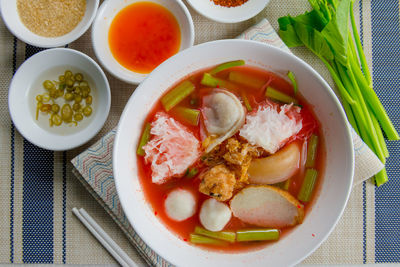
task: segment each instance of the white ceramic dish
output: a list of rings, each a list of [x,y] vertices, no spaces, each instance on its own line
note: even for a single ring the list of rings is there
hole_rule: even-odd
[[[0,9],[1,15],[7,27],[16,37],[24,42],[34,46],[47,48],[52,47],[56,47],[63,46],[70,43],[74,41],[84,34],[90,26],[96,14],[99,3],[99,0],[91,0],[87,1],[85,14],[80,23],[70,32],[62,36],[58,37],[45,37],[35,34],[28,29],[24,25],[21,21],[18,13],[17,6],[17,1],[4,0],[0,0]]]
[[[190,5],[194,9],[200,14],[209,19],[217,22],[226,23],[235,23],[247,20],[255,16],[263,10],[269,2],[269,0],[249,0],[245,3],[239,6],[233,7],[228,7],[217,5],[211,0],[186,0]]]
[[[290,266],[299,262],[315,250],[327,237],[333,229],[342,214],[348,199],[352,184],[354,158],[351,135],[345,115],[336,96],[319,74],[302,60],[277,48],[253,41],[237,40],[221,40],[195,46],[182,52],[163,63],[135,90],[124,110],[120,120],[114,144],[113,157],[114,176],[119,197],[126,216],[137,233],[154,251],[173,264],[180,266]],[[243,58],[247,64],[263,68],[285,76],[289,69],[296,74],[300,92],[309,102],[314,107],[314,111],[321,123],[326,149],[326,166],[324,178],[315,203],[306,215],[304,222],[278,241],[261,250],[242,253],[228,254],[209,251],[191,245],[178,238],[155,216],[150,204],[146,202],[138,176],[137,159],[135,153],[144,120],[152,106],[157,102],[165,90],[187,75],[197,70],[224,62]]]
[[[104,124],[108,116],[111,102],[111,96],[108,81],[103,71],[95,61],[86,55],[78,51],[65,48],[55,48],[42,51],[32,56],[21,65],[15,74],[10,84],[8,97],[9,111],[13,122],[20,133],[28,140],[32,143],[40,147],[51,150],[68,150],[79,146],[85,143],[97,134]],[[42,85],[43,81],[48,79],[56,81],[58,76],[64,73],[68,69],[75,73],[80,71],[89,83],[93,100],[92,106],[93,112],[91,116],[83,119],[77,126],[70,126],[63,124],[57,127],[50,127],[48,121],[48,116],[40,114],[38,122],[36,119],[36,95],[46,93]]]
[[[106,0],[101,5],[92,27],[92,42],[96,56],[105,69],[114,76],[123,81],[133,84],[138,84],[144,80],[149,74],[136,73],[122,66],[113,56],[108,44],[108,34],[110,26],[115,16],[125,7],[141,0],[128,0],[124,1],[116,0]],[[194,25],[190,13],[184,4],[179,0],[147,0],[161,5],[170,11],[176,18],[180,27],[181,33],[181,40],[180,51],[192,46],[194,41]]]

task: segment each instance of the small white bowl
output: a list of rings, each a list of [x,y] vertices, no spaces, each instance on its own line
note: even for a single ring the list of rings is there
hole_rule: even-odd
[[[197,11],[198,13],[211,20],[222,23],[235,23],[247,20],[255,16],[263,10],[269,2],[271,0],[249,0],[243,4],[239,6],[233,7],[228,7],[217,5],[211,0],[187,0],[191,7]]]
[[[62,36],[58,37],[46,37],[38,35],[30,31],[22,22],[18,13],[16,0],[11,1],[9,0],[0,0],[0,11],[6,26],[16,37],[24,42],[34,46],[47,48],[63,46],[74,41],[84,34],[90,26],[96,14],[97,9],[99,4],[99,0],[91,0],[86,2],[86,10],[84,16],[78,25],[70,32]]]
[[[36,145],[45,149],[58,151],[67,150],[77,147],[87,142],[98,133],[104,124],[108,116],[111,102],[111,97],[109,83],[104,73],[98,64],[88,56],[76,50],[64,48],[55,48],[42,51],[32,56],[21,65],[15,74],[11,82],[9,89],[8,101],[11,118],[17,129],[27,140]],[[56,80],[58,76],[64,73],[68,69],[75,73],[80,71],[88,82],[92,90],[93,101],[92,105],[93,111],[92,115],[84,119],[76,126],[64,125],[50,127],[48,121],[49,115],[45,114],[39,114],[39,120],[36,120],[36,95],[45,93],[42,83],[46,80]]]
[[[346,117],[339,101],[332,90],[319,74],[302,60],[280,49],[259,42],[242,40],[220,40],[197,45],[174,56],[163,63],[138,87],[130,98],[121,116],[114,143],[113,154],[113,171],[119,198],[126,216],[138,235],[158,254],[173,265],[182,266],[216,267],[225,266],[293,266],[309,255],[328,237],[342,214],[351,191],[354,169],[354,154],[350,130]],[[312,107],[319,120],[325,146],[326,156],[324,174],[315,201],[308,211],[302,224],[295,227],[277,242],[272,243],[260,250],[232,253],[205,250],[182,240],[167,228],[157,217],[147,200],[139,178],[136,151],[146,117],[166,90],[191,73],[228,61],[244,59],[246,64],[274,72],[285,77],[288,70],[295,72],[300,92]]]
[[[149,74],[138,73],[131,71],[120,64],[113,56],[109,46],[108,37],[109,28],[115,16],[125,7],[137,2],[141,2],[144,0],[128,0],[124,1],[116,0],[107,0],[102,3],[99,9],[98,13],[93,23],[92,30],[92,42],[96,56],[105,69],[118,79],[133,84],[138,84],[144,80]],[[181,0],[145,0],[161,5],[170,11],[175,17],[179,25],[181,33],[181,43],[179,51],[183,50],[192,46],[194,41],[194,27],[192,18],[188,10]]]

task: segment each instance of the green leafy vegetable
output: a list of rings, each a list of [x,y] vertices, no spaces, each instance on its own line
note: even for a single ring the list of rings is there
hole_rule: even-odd
[[[372,81],[370,72],[368,68],[355,21],[353,10],[354,0],[308,0],[313,10],[295,17],[289,15],[278,19],[280,36],[287,46],[291,47],[304,46],[311,50],[314,54],[320,58],[331,74],[333,79],[337,86],[345,112],[351,125],[369,147],[373,150],[380,160],[384,163],[389,155],[384,139],[382,130],[389,140],[399,140],[400,136],[394,127],[384,108],[372,87]],[[384,184],[388,179],[385,168],[374,177],[378,186]]]

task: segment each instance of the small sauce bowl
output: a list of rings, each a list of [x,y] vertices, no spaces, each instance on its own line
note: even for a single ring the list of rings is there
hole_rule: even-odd
[[[10,84],[8,101],[11,118],[15,126],[22,135],[30,142],[44,149],[59,151],[67,150],[75,148],[87,142],[98,133],[106,121],[110,109],[111,99],[110,89],[108,81],[104,73],[98,64],[88,56],[76,50],[65,48],[55,48],[42,51],[32,56],[21,65],[15,74]],[[91,88],[92,102],[91,106],[93,110],[91,115],[78,122],[77,125],[71,123],[67,124],[63,123],[59,126],[50,126],[49,121],[50,115],[41,113],[36,120],[36,96],[46,92],[43,86],[44,80],[57,80],[58,76],[64,74],[65,70],[70,70],[74,73],[81,72]],[[63,101],[59,97],[56,101]]]
[[[144,2],[141,0],[129,0],[125,1],[115,0],[106,0],[100,7],[92,27],[92,43],[96,56],[104,68],[114,76],[119,79],[128,83],[134,84],[138,84],[146,78],[148,74],[140,73],[130,70],[120,64],[114,57],[110,48],[108,37],[110,27],[115,17],[121,10],[130,5],[139,2]],[[192,46],[194,41],[194,27],[192,18],[188,10],[182,1],[170,0],[146,0],[146,2],[150,2],[158,4],[162,6],[172,13],[176,19],[179,25],[181,34],[181,41],[179,51],[183,50]]]
[[[18,13],[17,2],[16,0],[12,1],[6,0],[0,0],[0,12],[5,24],[11,33],[24,42],[34,46],[46,48],[63,46],[72,42],[76,40],[86,32],[90,26],[96,14],[99,4],[99,0],[94,0],[86,1],[86,8],[85,13],[83,17],[79,23],[73,30],[66,34],[58,37],[46,37],[38,35],[29,30],[22,22],[20,17]]]

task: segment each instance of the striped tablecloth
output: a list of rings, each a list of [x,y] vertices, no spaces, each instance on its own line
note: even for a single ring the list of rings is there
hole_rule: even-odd
[[[112,103],[111,112],[104,128],[90,143],[75,150],[64,152],[54,152],[41,149],[24,140],[12,124],[8,112],[7,93],[9,84],[13,74],[20,64],[39,49],[22,43],[11,35],[1,20],[0,25],[0,100],[0,197],[1,201],[0,236],[2,243],[0,247],[0,263],[45,263],[100,264],[115,263],[111,257],[70,212],[73,206],[84,207],[134,260],[144,265],[145,263],[128,241],[122,232],[103,209],[88,193],[73,175],[70,160],[83,151],[115,126],[125,104],[135,87],[119,81],[108,75],[112,92]],[[400,176],[398,164],[400,156],[399,142],[387,142],[391,156],[386,164],[390,182],[379,188],[375,188],[371,183],[366,182],[354,189],[345,212],[336,229],[325,243],[303,263],[314,264],[336,263],[351,264],[393,262],[400,263]],[[400,96],[397,92],[400,82],[400,43],[399,0],[361,0],[355,10],[368,60],[373,72],[374,87],[398,130],[400,130],[398,111],[400,106]],[[233,38],[266,16],[276,30],[278,17],[285,15],[302,13],[309,8],[306,0],[272,0],[267,8],[256,17],[246,22],[235,24],[221,24],[210,21],[190,10],[194,20],[196,35],[196,43],[225,38]],[[292,51],[313,66],[331,85],[332,82],[327,72],[317,58],[304,49],[299,48]],[[95,59],[90,42],[90,34],[87,33],[68,47],[82,51]]]

